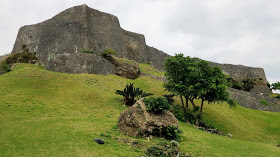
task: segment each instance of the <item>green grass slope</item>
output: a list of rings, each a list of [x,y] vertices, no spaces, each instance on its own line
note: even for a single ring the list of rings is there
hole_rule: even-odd
[[[117,128],[116,123],[121,112],[127,108],[122,105],[122,97],[114,94],[115,90],[119,89],[123,89],[126,84],[131,82],[145,91],[153,93],[158,97],[166,93],[162,86],[162,82],[153,79],[149,77],[143,77],[133,80],[126,79],[115,75],[104,76],[84,74],[65,74],[52,72],[45,70],[39,66],[24,64],[19,64],[13,71],[0,76],[0,156],[142,156],[146,148],[163,140],[157,138],[150,140],[143,138],[130,137],[120,133]],[[180,144],[180,148],[182,152],[186,152],[195,156],[280,156],[280,149],[275,145],[279,142],[280,134],[280,114],[268,112],[247,109],[239,106],[235,109],[231,109],[227,105],[215,104],[205,105],[204,115],[204,119],[207,123],[212,124],[224,132],[233,134],[233,139],[221,136],[214,135],[200,131],[188,124],[180,123],[180,127],[183,132],[182,136],[183,140]],[[97,137],[101,137],[107,142],[101,146],[92,140]],[[128,144],[134,141],[138,141],[137,145]]]

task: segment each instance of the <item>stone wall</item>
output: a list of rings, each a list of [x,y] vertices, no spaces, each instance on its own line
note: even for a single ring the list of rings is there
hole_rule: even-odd
[[[257,93],[243,91],[231,88],[230,87],[229,91],[231,98],[237,101],[239,105],[240,105],[247,108],[256,109],[260,110],[276,112],[280,112],[280,99],[273,98],[269,96],[265,95],[255,94]],[[260,100],[265,100],[270,104],[269,106],[265,106],[260,103]]]
[[[67,9],[50,19],[38,24],[26,26],[20,28],[12,53],[19,52],[23,44],[26,44],[31,51],[37,52],[40,63],[46,66],[46,69],[60,72],[73,73],[93,73],[97,72],[91,67],[101,67],[109,70],[103,70],[97,74],[107,74],[115,72],[111,69],[111,65],[103,60],[106,63],[96,62],[90,62],[95,60],[100,61],[102,60],[96,55],[89,56],[85,54],[81,54],[81,50],[84,48],[92,50],[98,54],[102,52],[106,49],[110,48],[116,51],[119,58],[125,58],[137,61],[138,62],[148,62],[152,59],[155,67],[162,67],[163,56],[169,56],[161,51],[155,50],[151,51],[146,47],[150,48],[146,44],[144,35],[139,34],[126,31],[121,28],[117,17],[109,14],[92,9],[85,5],[82,5]],[[93,65],[86,68],[83,67],[88,65]],[[158,61],[155,57],[160,57]],[[86,61],[79,60],[81,59],[86,59]],[[65,59],[71,59],[66,62]],[[78,56],[75,60],[74,56]],[[151,53],[148,56],[147,53]]]

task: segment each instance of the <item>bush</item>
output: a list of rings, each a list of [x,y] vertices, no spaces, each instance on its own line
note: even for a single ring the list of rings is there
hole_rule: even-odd
[[[165,138],[169,140],[174,140],[172,139],[181,140],[178,138],[182,137],[179,135],[183,132],[180,130],[175,126],[169,126],[171,127],[167,127],[164,134],[165,134]]]
[[[243,90],[247,91],[251,91],[251,89],[253,89],[255,84],[257,83],[255,83],[256,81],[257,80],[250,78],[246,78],[242,80],[243,86]]]
[[[260,102],[260,103],[265,106],[269,106],[270,104],[265,100],[262,99],[258,101]]]
[[[146,105],[146,107],[147,111],[151,111],[156,113],[160,113],[165,112],[165,111],[170,109],[170,105],[165,97],[161,97],[155,98],[152,97],[148,98],[144,98],[144,102]]]
[[[10,66],[5,62],[3,62],[0,66],[0,67],[5,73],[11,71]]]
[[[271,84],[268,82],[266,83],[267,87],[271,88]]]
[[[7,72],[11,71],[11,68],[13,64],[18,63],[32,63],[34,61],[37,61],[38,59],[35,52],[30,52],[26,45],[23,45],[22,48],[22,52],[17,53],[13,53],[4,58],[1,63],[0,68]],[[37,63],[35,62],[32,64]]]
[[[228,77],[230,78],[227,78],[228,83],[229,87],[236,88],[234,89],[249,91],[254,88],[255,83],[256,85],[256,80],[252,78],[245,78],[242,80],[238,80]]]
[[[82,52],[83,53],[90,53],[94,54],[95,52],[94,51],[89,49],[84,49],[83,47]]]
[[[164,96],[167,100],[170,105],[172,105],[173,104],[175,100],[172,98],[176,95],[172,94],[166,94],[168,95],[164,95]]]
[[[279,94],[274,98],[276,98],[280,99],[280,94]]]
[[[236,107],[237,106],[237,102],[234,100],[230,99],[226,102],[228,103],[230,107]]]
[[[184,122],[188,122],[192,124],[196,124],[196,122],[201,120],[201,116],[199,112],[199,108],[197,105],[196,108],[194,110],[186,109],[188,110],[184,111],[184,108],[179,105],[173,105],[173,111],[172,111],[174,115],[179,121]]]
[[[102,52],[102,57],[105,58],[111,57],[112,55],[116,55],[117,53],[112,49],[107,49]]]
[[[145,151],[146,156],[151,157],[171,157],[176,156],[180,157],[184,157],[186,156],[182,153],[180,153],[178,147],[173,145],[166,142],[161,142],[156,145],[158,146],[152,146],[148,148],[147,147],[146,153]],[[180,154],[179,156],[177,155]]]

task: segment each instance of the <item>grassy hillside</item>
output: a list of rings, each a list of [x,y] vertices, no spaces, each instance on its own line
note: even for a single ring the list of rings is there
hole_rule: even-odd
[[[153,79],[149,77],[143,77],[133,80],[126,79],[115,75],[104,76],[84,74],[64,74],[47,71],[38,66],[25,64],[19,64],[13,71],[0,76],[0,156],[141,156],[147,147],[154,145],[162,141],[161,139],[156,139],[148,140],[143,138],[130,137],[119,133],[116,125],[118,117],[122,111],[126,109],[122,103],[122,97],[114,94],[115,90],[123,88],[126,84],[131,82],[148,92],[154,93],[156,97],[167,93],[162,86],[162,82]],[[180,127],[183,132],[183,141],[179,143],[181,151],[186,152],[195,156],[280,156],[280,149],[276,146],[280,141],[280,114],[248,109],[239,106],[235,109],[230,108],[224,104],[205,104],[204,119],[207,123],[215,125],[219,129],[227,133],[233,134],[233,139],[225,137],[210,134],[200,131],[188,124],[180,123]],[[162,73],[154,71],[151,67],[141,65],[141,71],[152,72],[161,75]],[[105,138],[106,143],[103,145],[99,145],[92,139],[97,137]],[[138,141],[138,145],[130,145],[134,141]]]

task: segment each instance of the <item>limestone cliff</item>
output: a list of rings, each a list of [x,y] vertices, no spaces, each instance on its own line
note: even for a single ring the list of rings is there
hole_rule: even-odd
[[[50,19],[38,24],[26,26],[20,28],[12,53],[19,52],[23,44],[27,45],[31,51],[37,52],[40,63],[46,66],[46,69],[54,71],[69,73],[84,73],[107,74],[111,74],[115,73],[114,67],[111,63],[104,59],[99,55],[84,54],[80,52],[84,48],[92,50],[95,52],[100,53],[106,49],[110,48],[116,51],[118,57],[130,59],[139,62],[150,62],[157,68],[162,69],[163,61],[168,55],[156,49],[147,46],[143,35],[126,31],[120,27],[118,17],[92,9],[85,5],[70,8],[62,12]]]

